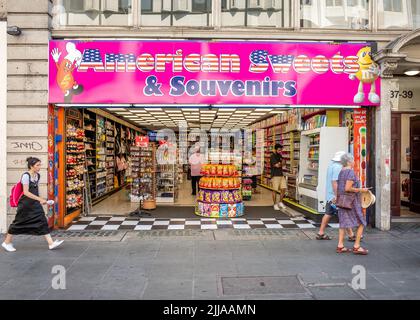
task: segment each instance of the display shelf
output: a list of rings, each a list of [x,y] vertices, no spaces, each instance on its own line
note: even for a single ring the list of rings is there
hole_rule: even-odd
[[[221,217],[236,217],[244,215],[244,208],[241,187],[241,178],[237,172],[237,166],[233,164],[228,165],[204,164],[202,167],[201,173],[203,177],[200,179],[199,190],[197,197],[197,201],[196,214],[200,216],[220,218]]]
[[[132,180],[130,198],[132,202],[138,202],[141,200],[147,200],[156,202],[157,198],[156,193],[156,169],[155,146],[152,142],[148,147],[144,147],[130,146],[131,170],[131,174]]]
[[[344,127],[323,127],[301,132],[298,189],[299,197],[299,202],[303,205],[319,212],[325,212],[326,198],[326,174],[328,166],[335,153],[342,150],[347,150],[348,146],[348,129]]]
[[[84,151],[84,145],[85,133],[83,121],[83,113],[79,110],[67,110],[66,114],[65,133],[65,150],[66,178],[65,189],[66,205],[65,216],[76,215],[81,212],[83,201],[83,191],[84,185],[83,176],[85,172],[85,163],[86,161]]]

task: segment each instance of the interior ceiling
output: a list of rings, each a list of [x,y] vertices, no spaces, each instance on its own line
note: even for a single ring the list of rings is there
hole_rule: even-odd
[[[152,130],[167,128],[177,129],[180,122],[187,122],[188,128],[199,128],[207,130],[215,128],[220,128],[235,129],[245,128],[255,122],[280,113],[285,112],[286,109],[264,107],[254,108],[236,108],[232,107],[220,108],[174,108],[176,107],[168,108],[145,108],[134,107],[130,108],[107,108],[108,112],[113,114],[140,127]]]

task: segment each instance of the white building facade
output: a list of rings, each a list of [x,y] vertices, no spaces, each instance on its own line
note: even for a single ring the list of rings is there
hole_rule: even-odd
[[[48,42],[52,39],[182,39],[257,41],[262,40],[305,41],[365,41],[376,42],[378,51],[384,49],[391,41],[420,27],[420,4],[415,0],[263,0],[53,0],[0,0],[0,187],[0,233],[4,233],[14,217],[15,211],[8,206],[7,196],[25,168],[25,159],[30,155],[37,155],[42,161],[43,167],[40,193],[47,194],[48,132]],[[403,56],[387,52],[378,58],[387,71],[382,80],[382,104],[376,111],[376,192],[377,196],[375,225],[384,231],[390,228],[390,116],[392,106],[389,97],[389,90],[399,84],[392,76],[405,61]],[[18,27],[22,34],[14,34],[11,27]],[[9,28],[6,36],[6,23]]]

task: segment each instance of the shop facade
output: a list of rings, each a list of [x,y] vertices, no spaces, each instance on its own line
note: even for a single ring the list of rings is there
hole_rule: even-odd
[[[43,164],[41,193],[53,192],[52,184],[48,182],[49,148],[55,140],[48,132],[49,115],[48,82],[48,62],[51,58],[49,47],[50,39],[60,40],[65,39],[95,40],[142,39],[163,41],[169,39],[186,40],[190,39],[227,41],[232,40],[245,42],[249,40],[292,41],[296,42],[313,41],[338,41],[376,42],[377,50],[381,50],[390,42],[406,31],[400,31],[414,28],[412,20],[408,19],[405,26],[385,26],[383,17],[387,14],[370,1],[368,6],[361,5],[362,10],[368,10],[365,21],[353,21],[357,24],[342,26],[339,18],[334,24],[313,15],[316,10],[309,7],[302,13],[297,0],[289,7],[275,10],[275,15],[266,14],[272,9],[262,8],[249,8],[248,4],[235,9],[224,7],[224,1],[212,1],[210,6],[201,9],[203,14],[194,14],[195,27],[190,24],[183,25],[177,14],[170,10],[168,26],[156,25],[152,18],[155,14],[157,2],[153,4],[150,11],[141,9],[140,1],[133,1],[129,11],[133,18],[127,17],[127,10],[114,9],[103,15],[100,7],[89,9],[100,14],[84,14],[82,9],[72,8],[75,13],[62,12],[63,7],[56,7],[52,1],[7,1],[7,25],[18,25],[23,31],[21,36],[8,34],[7,38],[8,52],[8,61],[7,108],[3,109],[2,119],[7,119],[7,173],[2,181],[7,182],[7,192],[18,179],[25,166],[25,158],[29,155],[38,154]],[[391,142],[388,138],[390,130],[391,112],[388,96],[394,80],[385,80],[381,78],[381,106],[368,108],[369,112],[367,117],[368,125],[374,132],[375,143],[368,145],[375,150],[370,154],[375,165],[371,174],[376,177],[375,185],[377,200],[373,222],[378,228],[386,230],[390,228],[390,151]],[[13,210],[7,207],[7,202],[3,200],[1,211],[7,224],[2,226],[2,232],[15,216]],[[240,22],[228,19],[233,11],[237,12],[236,17],[244,17]],[[269,20],[269,16],[280,17],[275,27]],[[191,7],[183,22],[198,9],[194,3],[195,9]],[[141,11],[149,14],[149,18],[132,13]],[[255,15],[255,10],[260,11],[260,19],[252,20]],[[368,21],[370,31],[360,31]],[[413,7],[404,7],[402,14]],[[67,20],[56,20],[64,15]],[[410,17],[418,17],[410,11]],[[301,25],[301,19],[308,21]],[[262,30],[259,26],[267,27]],[[34,19],[27,19],[29,15]]]
[[[373,167],[370,146],[375,133],[368,129],[368,122],[380,100],[379,67],[372,61],[372,44],[364,42],[351,44],[286,42],[170,41],[50,41],[49,101],[53,112],[49,136],[54,137],[53,149],[49,153],[50,198],[56,198],[56,205],[51,215],[55,226],[65,227],[85,209],[89,198],[98,199],[116,191],[131,181],[131,196],[138,183],[141,191],[148,180],[154,181],[147,189],[147,200],[154,200],[158,203],[175,203],[178,175],[183,175],[182,166],[188,163],[185,156],[191,154],[195,135],[199,132],[203,149],[211,148],[209,152],[202,151],[204,162],[197,197],[192,203],[196,214],[207,217],[237,217],[247,213],[243,201],[244,157],[254,149],[261,162],[253,167],[261,187],[271,190],[270,156],[276,143],[284,144],[285,174],[288,187],[286,203],[319,221],[325,210],[326,170],[336,151],[352,152],[356,157],[356,170],[363,186],[371,185]],[[162,164],[152,155],[153,168],[141,164],[136,158],[145,151],[134,141],[146,138],[145,129],[158,135],[156,154],[162,153],[169,144],[174,145],[173,163]],[[114,184],[117,158],[127,160],[129,172],[137,172],[120,184]],[[139,127],[131,132],[110,122],[113,114]],[[234,139],[232,148],[224,148],[230,141],[214,148],[210,143],[223,134],[231,134]],[[89,112],[102,109],[109,113],[102,119]],[[243,150],[243,141],[250,141],[249,150]],[[168,144],[161,144],[163,135],[168,135]],[[117,144],[122,144],[126,151],[116,151]],[[161,188],[172,184],[171,188],[161,193]],[[198,127],[192,129],[187,126],[198,122]],[[189,109],[200,115],[187,114]],[[230,153],[233,158],[221,159]],[[185,129],[184,139],[179,133]],[[318,94],[328,88],[326,94]],[[147,109],[152,116],[144,114]],[[183,151],[181,145],[188,146]]]

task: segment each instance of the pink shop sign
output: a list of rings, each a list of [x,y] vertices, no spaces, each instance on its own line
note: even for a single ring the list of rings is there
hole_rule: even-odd
[[[379,104],[380,88],[379,67],[371,58],[371,48],[369,43],[340,43],[245,42],[164,41],[49,41],[49,103],[91,104],[161,104],[294,105],[356,105],[370,106]]]

